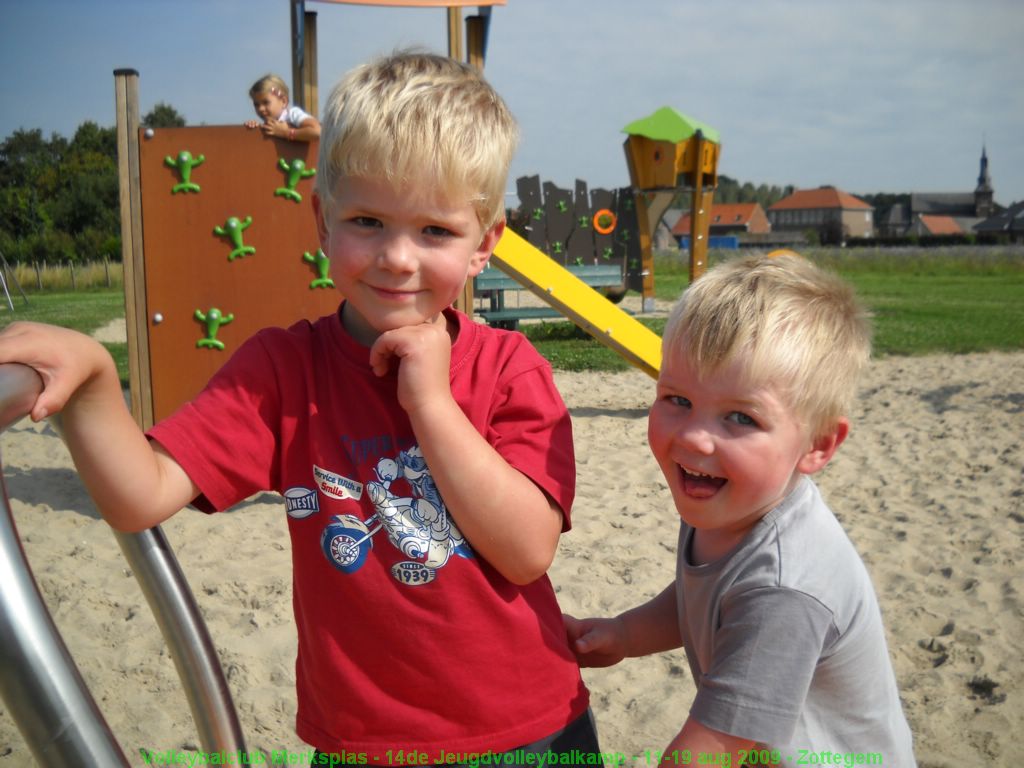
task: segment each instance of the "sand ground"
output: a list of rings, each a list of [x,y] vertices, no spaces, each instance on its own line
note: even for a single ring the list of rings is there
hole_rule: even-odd
[[[882,359],[874,361],[853,419],[853,433],[818,481],[868,565],[882,605],[892,656],[921,767],[1015,765],[1019,735],[1024,732],[1024,574],[1024,353]],[[143,765],[137,749],[199,748],[174,668],[148,608],[112,537],[82,488],[64,446],[49,426],[22,420],[0,437],[7,489],[21,539],[44,597],[102,711],[135,765]],[[659,592],[673,576],[677,522],[665,484],[646,447],[646,416],[654,381],[638,371],[617,374],[559,373],[555,377],[572,414],[577,443],[579,482],[573,530],[564,536],[551,575],[564,610],[579,615],[611,615]],[[306,747],[293,735],[295,641],[290,602],[290,564],[284,515],[275,495],[265,494],[213,519],[187,509],[163,525],[210,626],[239,710],[249,749],[303,751]],[[683,652],[672,652],[586,673],[604,750],[636,755],[665,746],[685,717],[694,689]],[[33,760],[5,709],[0,712],[0,765],[29,766]]]

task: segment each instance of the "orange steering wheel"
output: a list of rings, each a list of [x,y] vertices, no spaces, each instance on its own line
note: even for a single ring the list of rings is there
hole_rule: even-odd
[[[598,210],[594,215],[593,220],[593,225],[596,232],[604,235],[609,234],[614,230],[617,223],[617,219],[615,215],[611,210],[606,208]]]

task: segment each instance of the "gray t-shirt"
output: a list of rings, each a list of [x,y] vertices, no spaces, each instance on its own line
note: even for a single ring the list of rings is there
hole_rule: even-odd
[[[693,530],[683,523],[679,537],[677,589],[681,634],[698,691],[690,715],[706,727],[748,739],[778,751],[767,764],[796,765],[827,752],[834,761],[851,754],[880,754],[882,766],[915,766],[911,734],[903,714],[875,593],[863,562],[812,481],[805,476],[786,499],[759,522],[732,553],[712,563],[694,567],[689,559]]]

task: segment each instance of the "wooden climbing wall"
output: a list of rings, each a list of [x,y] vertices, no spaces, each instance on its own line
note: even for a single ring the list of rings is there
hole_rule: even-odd
[[[316,258],[319,246],[311,201],[314,178],[302,177],[290,195],[281,161],[291,166],[299,159],[308,171],[316,168],[317,144],[270,139],[239,125],[140,131],[139,158],[147,324],[154,420],[159,420],[196,395],[209,378],[248,337],[264,326],[287,326],[302,318],[313,319],[335,311],[342,297],[334,288],[312,286],[320,273],[305,257]],[[191,168],[189,180],[199,191],[182,189],[183,176],[167,159],[180,166],[182,152],[204,161]],[[241,234],[243,247],[255,251],[232,255],[236,247],[228,235],[230,218],[249,223]],[[234,318],[209,335],[206,323],[196,318],[196,312],[209,318],[213,309]]]
[[[629,188],[610,190],[599,188],[589,191],[585,181],[576,180],[574,190],[563,189],[550,182],[541,182],[538,175],[517,178],[517,192],[521,206],[510,215],[510,226],[526,240],[564,267],[597,264],[616,264],[623,270],[625,288],[640,291],[643,285],[642,264],[633,190]],[[608,210],[612,215],[604,227],[595,226],[595,215]]]

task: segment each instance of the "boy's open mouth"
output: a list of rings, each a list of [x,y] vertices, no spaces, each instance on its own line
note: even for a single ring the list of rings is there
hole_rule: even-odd
[[[709,498],[715,495],[722,486],[726,483],[726,479],[700,473],[692,472],[680,466],[680,474],[682,481],[683,489],[687,496],[698,499]]]

